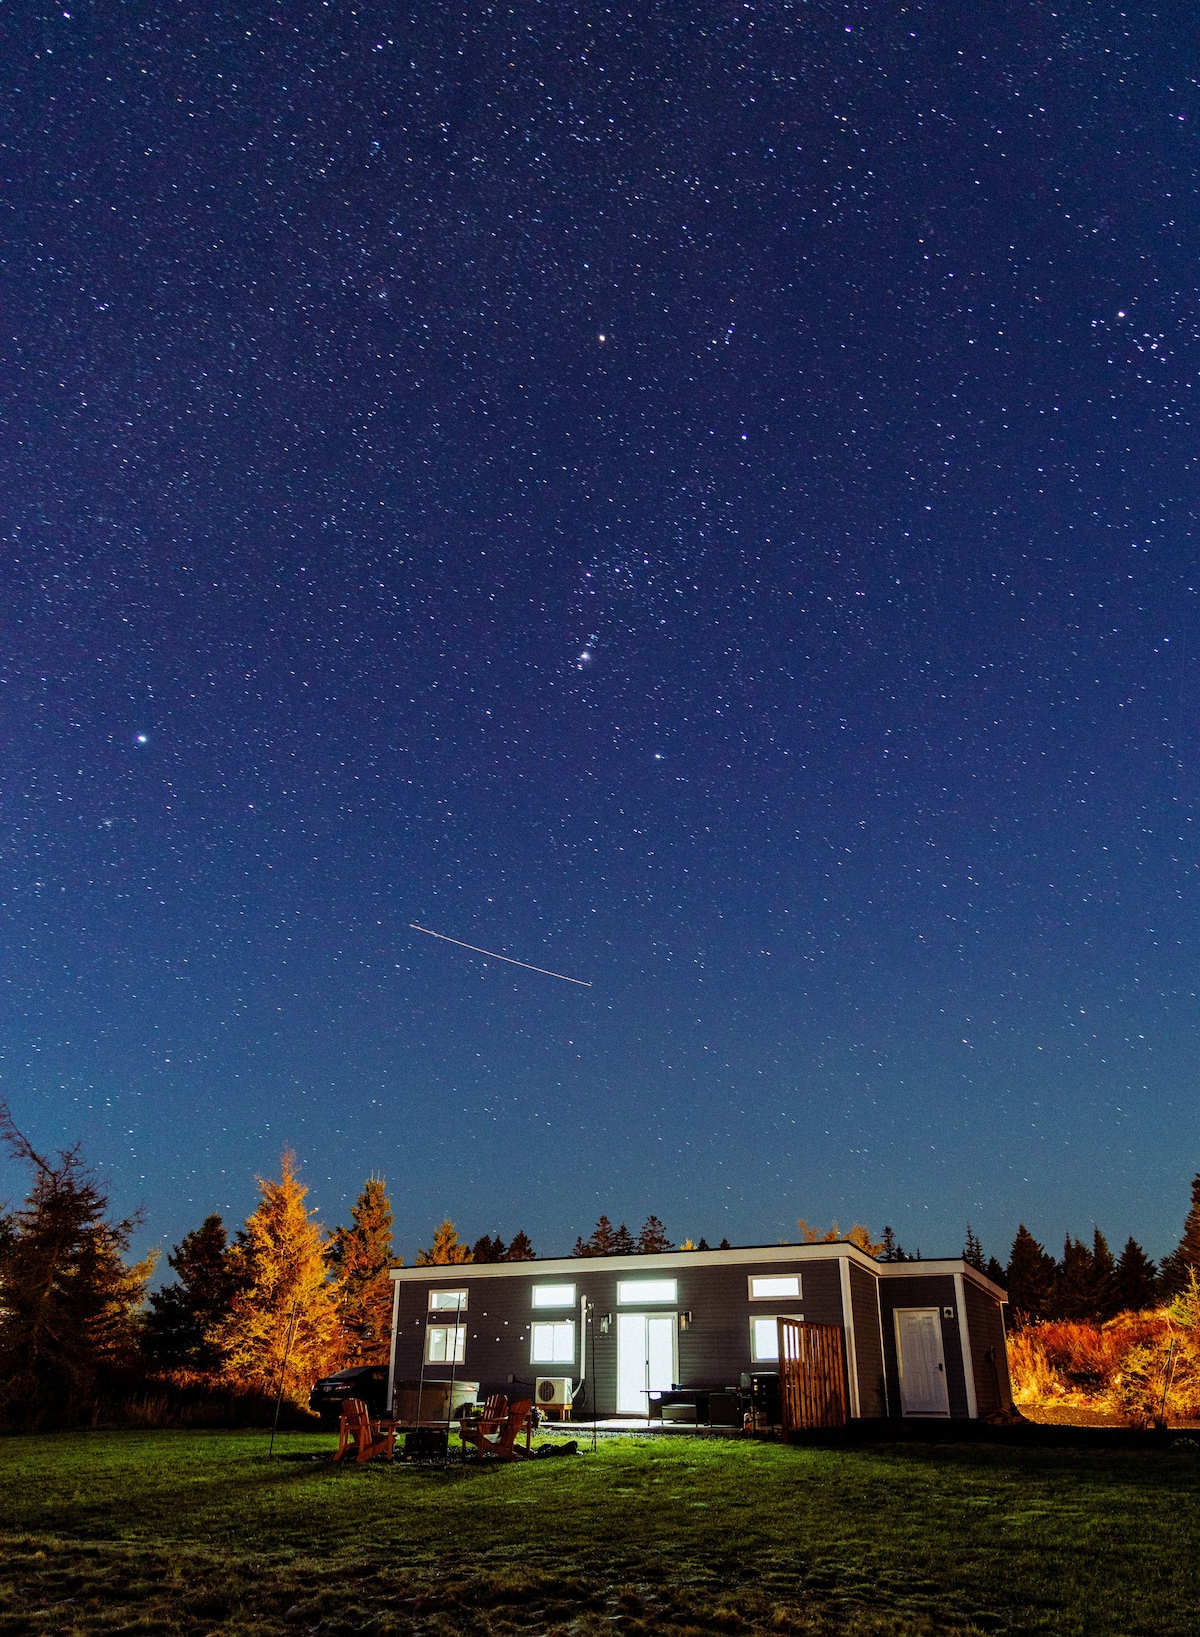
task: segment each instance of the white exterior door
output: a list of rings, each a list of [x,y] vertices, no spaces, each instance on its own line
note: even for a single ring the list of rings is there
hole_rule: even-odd
[[[618,1369],[617,1414],[646,1416],[650,1410],[646,1393],[652,1389],[668,1389],[674,1384],[677,1319],[675,1314],[620,1314],[617,1319]]]
[[[949,1406],[939,1311],[935,1308],[925,1309],[897,1309],[894,1314],[902,1411],[905,1415],[949,1416]]]

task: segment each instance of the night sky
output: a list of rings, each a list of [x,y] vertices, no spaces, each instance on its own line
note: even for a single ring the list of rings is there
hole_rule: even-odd
[[[91,3],[4,7],[2,230],[2,1093],[36,1144],[83,1142],[123,1210],[145,1205],[143,1242],[172,1242],[214,1208],[239,1221],[291,1143],[324,1222],[341,1221],[368,1172],[387,1176],[406,1260],[446,1213],[467,1237],[526,1228],[541,1254],[565,1253],[602,1210],[636,1228],[654,1210],[673,1238],[796,1239],[796,1217],[893,1226],[906,1248],[957,1255],[967,1219],[1002,1258],[1021,1218],[1041,1237],[1135,1233],[1156,1256],[1176,1242],[1200,1155],[1200,584],[1196,536],[1198,24],[1193,6],[1067,3],[515,5]],[[411,933],[410,921],[591,983],[582,989]]]

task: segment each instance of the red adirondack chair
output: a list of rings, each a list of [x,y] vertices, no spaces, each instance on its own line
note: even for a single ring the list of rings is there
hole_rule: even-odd
[[[495,1395],[495,1399],[488,1399],[480,1418],[460,1423],[460,1436],[464,1445],[474,1449],[476,1458],[509,1461],[525,1458],[529,1454],[532,1429],[532,1400],[520,1400],[505,1408],[501,1414],[488,1414],[497,1401],[504,1405],[504,1395]],[[516,1439],[522,1432],[525,1436],[525,1446],[523,1450],[517,1445]]]
[[[334,1459],[340,1462],[351,1447],[355,1448],[355,1461],[360,1464],[382,1453],[388,1461],[392,1460],[395,1433],[392,1425],[372,1422],[366,1402],[356,1399],[348,1399],[343,1402],[338,1447]]]

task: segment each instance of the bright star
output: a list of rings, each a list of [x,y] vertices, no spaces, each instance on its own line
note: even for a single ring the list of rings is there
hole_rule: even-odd
[[[136,744],[145,745],[148,741],[148,735],[141,733],[136,736]]]

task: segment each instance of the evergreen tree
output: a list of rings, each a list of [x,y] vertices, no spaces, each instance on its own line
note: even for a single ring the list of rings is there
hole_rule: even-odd
[[[456,1230],[451,1220],[447,1217],[435,1231],[432,1245],[428,1250],[419,1248],[415,1265],[422,1266],[467,1264],[473,1259],[470,1247],[460,1241]]]
[[[1116,1265],[1111,1289],[1114,1312],[1142,1312],[1154,1306],[1156,1297],[1156,1268],[1139,1243],[1130,1235]]]
[[[574,1255],[592,1257],[615,1254],[614,1247],[617,1233],[607,1215],[602,1214],[588,1239],[577,1238]]]
[[[528,1235],[521,1229],[513,1238],[504,1254],[503,1260],[510,1262],[516,1262],[527,1261],[536,1259],[536,1253]]]
[[[966,1236],[962,1256],[963,1261],[969,1266],[982,1273],[986,1271],[986,1264],[981,1243],[968,1222],[966,1229]]]
[[[351,1212],[352,1226],[335,1228],[327,1256],[336,1281],[343,1365],[363,1365],[386,1361],[390,1344],[393,1291],[388,1269],[395,1264],[392,1239],[393,1217],[383,1178],[369,1177]]]
[[[1092,1253],[1081,1240],[1066,1235],[1063,1254],[1054,1284],[1054,1294],[1050,1312],[1056,1318],[1078,1321],[1096,1317],[1096,1282]]]
[[[885,1226],[880,1243],[878,1260],[885,1263],[901,1263],[911,1260],[898,1241],[893,1229],[889,1226]]]
[[[1191,1207],[1185,1219],[1183,1235],[1177,1248],[1162,1260],[1159,1277],[1161,1293],[1169,1297],[1175,1296],[1188,1288],[1190,1270],[1196,1270],[1200,1275],[1200,1173],[1196,1174],[1191,1187]]]
[[[1002,1289],[1007,1287],[1007,1272],[1004,1266],[993,1256],[989,1256],[985,1270],[986,1276]]]
[[[702,1236],[698,1242],[696,1248],[701,1251],[707,1251],[711,1249],[706,1239]]]
[[[16,1158],[31,1167],[33,1184],[23,1206],[5,1220],[0,1237],[0,1416],[11,1422],[36,1421],[47,1412],[59,1420],[74,1420],[93,1403],[98,1392],[114,1383],[136,1363],[138,1316],[157,1253],[130,1267],[124,1259],[140,1217],[112,1220],[106,1188],[87,1170],[78,1147],[58,1153],[56,1164],[36,1151],[13,1123],[7,1107],[0,1102],[0,1135]]]
[[[630,1255],[635,1253],[638,1248],[637,1242],[623,1221],[613,1235],[611,1255]]]
[[[667,1236],[661,1220],[654,1214],[647,1218],[637,1238],[636,1247],[641,1254],[661,1254],[674,1248]]]
[[[719,1250],[727,1250],[732,1248],[727,1238],[723,1237],[718,1247]]]
[[[1057,1265],[1053,1258],[1046,1253],[1044,1246],[1034,1239],[1024,1224],[1020,1224],[1013,1244],[1005,1282],[1007,1287],[1014,1329],[1048,1316],[1054,1304]]]
[[[188,1232],[167,1259],[178,1278],[151,1294],[142,1332],[142,1346],[149,1360],[160,1367],[209,1371],[219,1367],[220,1358],[208,1339],[209,1332],[226,1316],[239,1286],[239,1264],[231,1254],[221,1216],[214,1214],[207,1217],[199,1228]]]
[[[309,1384],[335,1363],[340,1339],[336,1291],[328,1279],[325,1246],[319,1226],[306,1206],[307,1188],[298,1181],[296,1156],[287,1149],[282,1156],[280,1181],[259,1178],[260,1200],[233,1252],[243,1282],[226,1316],[214,1326],[208,1337],[222,1358],[224,1371],[232,1380],[267,1392],[278,1388],[287,1354],[285,1389],[303,1397]]]
[[[1105,1321],[1114,1316],[1119,1309],[1116,1303],[1115,1280],[1115,1260],[1106,1238],[1099,1228],[1095,1226],[1093,1235],[1092,1258],[1093,1282],[1093,1314],[1099,1321]]]
[[[474,1244],[471,1249],[471,1261],[475,1263],[498,1263],[507,1259],[505,1241],[498,1235],[494,1237],[484,1234]]]

